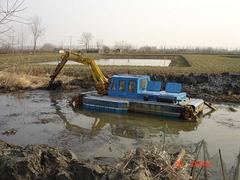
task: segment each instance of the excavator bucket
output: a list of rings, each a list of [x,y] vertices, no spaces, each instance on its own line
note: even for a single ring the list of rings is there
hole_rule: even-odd
[[[49,83],[47,87],[48,90],[52,90],[61,89],[63,84],[61,80],[54,81],[50,80],[52,81],[49,81]]]

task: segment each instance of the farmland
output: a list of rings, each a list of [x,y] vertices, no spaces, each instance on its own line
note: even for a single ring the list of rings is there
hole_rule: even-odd
[[[112,74],[125,72],[129,72],[139,74],[144,74],[142,73],[151,74],[151,73],[158,74],[171,74],[210,73],[221,73],[225,72],[234,73],[240,73],[240,57],[236,57],[219,55],[212,55],[190,54],[169,55],[159,54],[105,54],[93,54],[89,56],[91,56],[96,59],[105,58],[139,58],[166,59],[172,59],[172,62],[169,67],[140,67],[136,66],[124,68],[120,66],[111,67],[107,66],[103,66],[102,69],[106,74]],[[60,55],[56,53],[40,53],[35,55],[27,54],[5,54],[0,56],[0,69],[3,71],[32,74],[36,75],[41,74],[51,73],[55,65],[47,65],[35,64],[37,63],[51,61],[56,61],[60,59]],[[73,76],[81,76],[80,72],[87,72],[86,67],[82,66],[81,67],[68,65],[63,71],[63,74]]]

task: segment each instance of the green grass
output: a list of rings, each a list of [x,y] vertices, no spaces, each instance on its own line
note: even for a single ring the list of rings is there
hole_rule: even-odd
[[[14,66],[19,66],[28,64],[29,66],[30,64],[31,63],[38,63],[45,62],[51,60],[56,60],[59,58],[59,54],[55,53],[41,53],[39,54],[34,54],[36,55],[28,54],[0,54],[0,70]]]
[[[51,60],[55,60],[59,58],[60,57],[59,54],[55,53],[38,53],[34,55],[30,54],[0,54],[0,63],[5,63],[9,64],[16,63],[20,64],[21,63],[26,63],[41,62],[45,62]]]
[[[240,57],[237,56],[233,58],[229,56],[215,55],[210,55],[188,54],[182,55],[160,54],[149,54],[151,55],[143,54],[108,54],[104,55],[98,54],[91,54],[95,59],[106,58],[135,58],[168,59],[172,59],[172,64],[168,67],[153,67],[131,66],[101,66],[101,68],[106,75],[110,76],[114,74],[122,73],[143,74],[147,74],[151,75],[156,74],[188,74],[192,73],[196,74],[205,73],[220,73],[224,72],[235,73],[240,73]],[[53,71],[56,65],[51,65],[35,64],[42,62],[59,60],[60,54],[54,53],[40,53],[35,55],[27,54],[10,54],[0,55],[0,70],[11,72],[23,72],[34,75],[38,75],[49,76]],[[90,76],[90,72],[87,66],[83,66],[71,65],[67,65],[63,70],[62,74],[64,75],[77,77]]]
[[[184,56],[188,61],[191,66],[189,70],[189,72],[194,73],[219,73],[223,72],[236,73],[240,73],[240,58],[232,58],[224,56],[218,55],[184,55]]]

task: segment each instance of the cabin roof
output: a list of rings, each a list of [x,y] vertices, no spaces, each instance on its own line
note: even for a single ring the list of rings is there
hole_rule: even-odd
[[[117,75],[113,75],[112,78],[118,78],[133,79],[138,79],[149,78],[149,76],[145,75],[137,75],[123,74],[119,74]]]

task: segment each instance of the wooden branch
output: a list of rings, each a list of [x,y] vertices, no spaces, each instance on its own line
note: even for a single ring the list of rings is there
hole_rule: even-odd
[[[0,30],[0,34],[3,34],[7,32],[12,28],[10,26],[8,29],[1,31]]]
[[[22,7],[25,0],[19,1],[21,0],[16,0],[11,4],[10,5],[10,0],[7,0],[6,5],[6,7],[0,6],[0,25],[7,24],[13,22],[22,23],[20,24],[25,24],[27,23],[21,20],[24,20],[20,17],[16,15],[18,13],[25,10],[26,8],[27,7]]]

